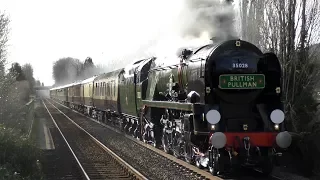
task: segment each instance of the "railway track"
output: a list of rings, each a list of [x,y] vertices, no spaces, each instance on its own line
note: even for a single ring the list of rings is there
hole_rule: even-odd
[[[60,133],[53,123],[47,111],[43,105],[41,100],[36,100],[35,113],[34,128],[40,131],[43,127],[42,123],[46,124],[46,125],[49,130],[52,137],[52,141],[54,145],[54,149],[46,149],[46,148],[42,150],[42,156],[39,160],[38,164],[41,168],[44,175],[44,179],[49,180],[66,179],[71,180],[75,180],[84,179],[83,174],[76,161],[67,146],[65,142]],[[35,134],[36,138],[39,140],[46,137],[39,137],[45,135],[41,133],[37,132]]]
[[[77,162],[81,170],[84,179],[124,179],[137,180],[135,179],[143,180],[147,179],[147,178],[123,160],[113,152],[95,138],[90,134],[78,125],[61,111],[48,101],[42,101],[43,104],[50,116],[53,122],[65,141],[71,152],[73,156]]]
[[[185,171],[186,173],[195,174],[199,177],[197,179],[219,179],[240,180],[252,180],[256,179],[263,180],[282,180],[282,178],[275,176],[263,177],[259,171],[257,170],[245,170],[241,176],[239,177],[228,177],[224,176],[218,177],[212,175],[208,172],[204,170],[198,168],[172,156],[150,145],[144,143],[136,139],[129,135],[125,134],[124,134],[117,129],[111,126],[102,123],[90,117],[88,117],[72,109],[72,113],[76,114],[80,115],[75,119],[80,119],[80,116],[89,119],[94,122],[98,124],[114,131],[123,135],[127,138],[140,145],[147,148],[168,159],[178,167],[181,169],[181,172]],[[69,115],[71,114],[70,109],[71,111],[71,109],[53,100],[50,101],[52,101],[57,105],[64,108],[60,109],[63,111]],[[72,118],[75,118],[74,114]],[[81,127],[83,124],[80,123]],[[69,113],[67,113],[68,109]]]

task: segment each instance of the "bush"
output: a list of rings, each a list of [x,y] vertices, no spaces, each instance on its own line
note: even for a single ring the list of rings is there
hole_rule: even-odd
[[[6,128],[2,125],[0,133],[0,179],[41,179],[41,174],[40,169],[38,166],[38,159],[41,155],[40,150],[36,147],[32,141],[23,137],[12,128]]]

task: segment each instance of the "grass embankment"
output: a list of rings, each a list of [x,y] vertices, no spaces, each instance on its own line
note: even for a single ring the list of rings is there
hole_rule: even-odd
[[[13,123],[4,123],[0,125],[0,179],[42,179],[43,176],[39,167],[38,161],[41,157],[41,151],[36,145],[34,137],[35,137],[34,133],[38,125],[37,120],[32,123],[34,119],[34,101],[27,108],[23,108],[22,113],[11,118],[16,121],[13,127]],[[31,131],[30,138],[29,136],[31,125],[33,130]]]

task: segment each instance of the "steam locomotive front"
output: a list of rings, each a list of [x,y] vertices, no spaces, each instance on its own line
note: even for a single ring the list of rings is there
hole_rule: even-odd
[[[291,136],[285,131],[283,105],[281,101],[281,67],[277,58],[273,53],[263,54],[257,47],[250,43],[238,40],[231,40],[218,45],[212,52],[206,63],[205,70],[205,75],[206,95],[205,100],[207,105],[205,113],[205,117],[211,127],[211,143],[215,148],[230,147],[236,149],[250,145],[261,148],[266,147],[275,147],[276,145],[281,148],[287,148],[291,143]]]

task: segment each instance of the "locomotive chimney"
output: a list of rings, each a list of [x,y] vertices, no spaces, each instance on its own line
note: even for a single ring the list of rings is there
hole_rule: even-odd
[[[218,38],[216,37],[212,37],[210,40],[214,42],[218,40]]]
[[[211,43],[216,43],[220,41],[223,41],[223,38],[221,37],[212,37],[210,40],[213,42]]]
[[[212,43],[216,44],[214,43],[220,42],[226,40],[230,40],[235,39],[240,40],[238,37],[234,36],[230,36],[232,35],[229,36],[225,39],[221,37],[213,37],[210,39],[212,42]]]

